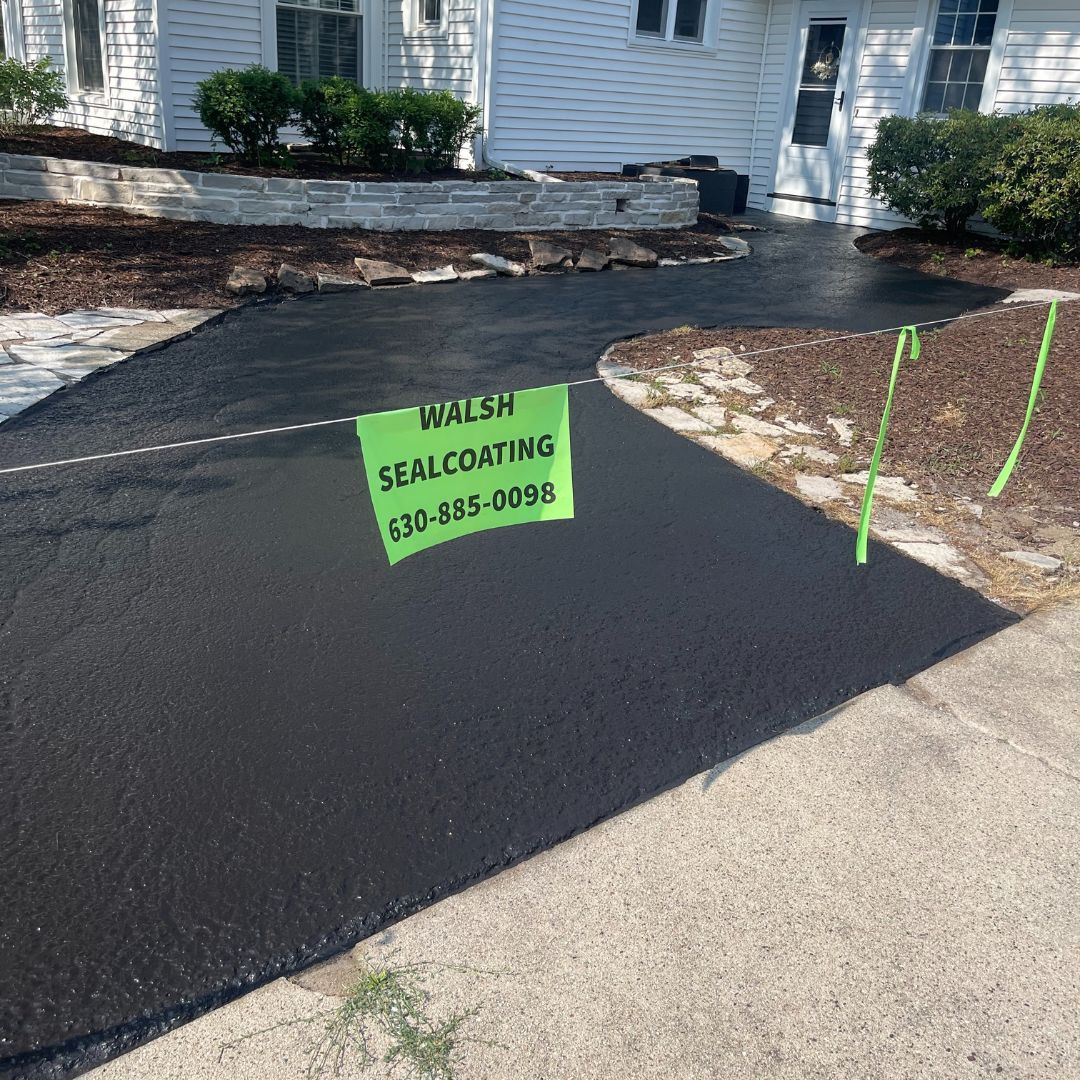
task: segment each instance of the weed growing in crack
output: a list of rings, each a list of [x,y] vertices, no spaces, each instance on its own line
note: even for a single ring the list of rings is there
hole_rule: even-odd
[[[857,463],[855,457],[849,453],[844,453],[839,458],[835,467],[838,473],[843,474],[857,471]]]

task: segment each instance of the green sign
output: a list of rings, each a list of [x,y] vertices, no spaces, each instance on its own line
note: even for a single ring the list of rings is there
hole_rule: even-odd
[[[367,415],[356,419],[373,506],[391,565],[416,552],[467,534],[497,527],[574,517],[567,385],[561,385]]]

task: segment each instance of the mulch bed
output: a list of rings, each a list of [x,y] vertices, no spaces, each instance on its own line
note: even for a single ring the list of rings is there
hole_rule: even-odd
[[[921,359],[903,362],[881,468],[883,473],[899,474],[927,489],[982,500],[1009,453],[1023,419],[1047,309],[1008,310],[1004,314],[958,322],[922,335]],[[829,346],[812,347],[753,357],[751,377],[793,415],[824,429],[826,416],[841,416],[855,423],[855,437],[850,453],[860,469],[867,466],[876,438],[896,341],[893,335],[880,335]],[[1073,521],[1080,506],[1080,470],[1077,463],[1080,425],[1080,302],[1060,305],[1055,335],[1042,385],[1041,401],[1028,433],[1021,459],[999,502],[1008,506],[1025,502],[1057,507],[1059,520]],[[643,370],[692,359],[693,350],[724,344],[737,353],[838,335],[835,331],[731,328],[669,332],[622,343],[611,359]]]
[[[902,228],[893,231],[869,233],[855,240],[856,246],[863,252],[886,261],[934,275],[953,278],[1005,289],[1046,288],[1080,292],[1080,265],[1051,266],[1008,255],[1002,242],[989,237],[970,234],[961,242],[949,242],[941,233],[911,228]]]
[[[283,261],[304,270],[356,277],[355,256],[384,259],[414,271],[452,264],[459,270],[477,269],[468,256],[483,251],[527,262],[529,236],[567,247],[576,255],[585,247],[604,248],[611,231],[596,230],[511,233],[483,230],[392,232],[311,229],[303,226],[238,226],[175,221],[131,215],[108,209],[40,201],[0,203],[0,309],[58,313],[74,309],[111,306],[162,307],[224,307],[240,302],[224,291],[224,283],[237,264],[273,275]],[[701,257],[722,253],[715,237],[732,231],[729,223],[715,215],[703,215],[697,225],[684,229],[618,231],[666,257]]]
[[[240,163],[229,153],[214,154],[203,152],[169,152],[108,136],[97,135],[77,129],[44,128],[26,135],[10,135],[0,138],[0,152],[55,157],[73,160],[140,167],[165,168],[255,176],[362,181],[396,181],[429,182],[437,180],[489,181],[495,179],[518,179],[488,172],[454,169],[416,174],[377,172],[363,168],[339,165],[315,155],[297,155],[294,168],[281,166],[255,167]]]

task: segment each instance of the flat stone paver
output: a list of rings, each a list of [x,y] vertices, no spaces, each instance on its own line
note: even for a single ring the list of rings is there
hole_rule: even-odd
[[[675,406],[660,406],[660,407],[642,410],[645,414],[675,431],[682,433],[705,433],[712,430],[710,425],[681,409]]]
[[[80,376],[87,374],[103,366],[108,366],[124,358],[127,354],[119,350],[90,345],[63,343],[52,345],[31,345],[9,346],[7,352],[14,360],[61,374]]]
[[[54,317],[36,313],[20,313],[0,317],[0,419],[1,424],[61,387],[79,380],[101,368],[113,365],[137,352],[183,336],[220,313],[217,309],[172,309],[154,312],[146,309],[104,308],[93,310],[78,310]]]
[[[311,1029],[279,1025],[336,1004],[333,996],[355,975],[358,956],[380,965],[428,964],[432,1014],[479,1007],[459,1076],[472,1078],[837,1078],[1062,1077],[1080,1068],[1076,1011],[1080,966],[1075,910],[1080,878],[1074,843],[1080,824],[1079,777],[1043,755],[1080,744],[1080,681],[1075,677],[1080,604],[1033,617],[915,678],[907,687],[876,690],[398,924],[332,964],[273,984],[107,1065],[92,1074],[102,1080],[257,1078],[299,1080],[312,1050]],[[1037,722],[996,733],[988,714],[1032,713]],[[275,1030],[222,1052],[222,1045],[271,1025]],[[1050,743],[1039,728],[1053,711],[1059,716]],[[342,1076],[387,1076],[379,1067]]]
[[[0,416],[12,416],[66,385],[61,380],[51,373],[29,365],[13,364],[0,369]]]

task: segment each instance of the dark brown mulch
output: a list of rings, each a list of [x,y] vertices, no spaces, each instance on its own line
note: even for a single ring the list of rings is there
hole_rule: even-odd
[[[993,238],[971,234],[962,241],[950,242],[941,233],[911,228],[903,228],[892,231],[871,233],[856,239],[856,246],[863,252],[893,263],[928,273],[1006,289],[1049,288],[1080,292],[1080,265],[1051,266],[1008,255],[1003,243]]]
[[[83,307],[120,306],[161,307],[223,307],[239,302],[223,290],[233,266],[242,265],[272,275],[284,260],[306,271],[355,276],[355,256],[389,260],[412,271],[452,264],[459,270],[477,269],[468,256],[482,251],[527,262],[530,236],[568,247],[575,255],[588,246],[604,248],[611,232],[598,230],[512,233],[478,230],[435,232],[388,232],[312,229],[301,226],[236,226],[173,221],[131,215],[107,209],[40,201],[36,202],[0,202],[0,309],[57,313]],[[721,251],[714,238],[731,230],[725,219],[704,214],[698,225],[685,229],[619,231],[667,257],[710,256]]]
[[[1023,420],[1047,309],[1005,309],[1003,314],[956,322],[922,337],[921,359],[903,362],[883,458],[883,472],[900,474],[925,488],[982,500],[1009,453]],[[754,356],[752,376],[782,406],[823,428],[827,416],[841,416],[854,422],[856,436],[850,454],[865,469],[876,439],[896,342],[895,336],[881,335],[842,343]],[[1080,302],[1060,305],[1055,334],[1043,381],[1040,404],[1031,424],[1020,461],[1000,500],[1005,506],[1028,502],[1073,507],[1066,517],[1075,518],[1080,499]],[[669,332],[621,344],[614,359],[642,370],[691,359],[692,350],[723,344],[738,353],[837,335],[835,331],[735,328]]]
[[[303,155],[296,158],[295,167],[254,167],[240,163],[230,153],[214,154],[202,152],[168,152],[112,137],[93,134],[79,129],[44,128],[27,135],[11,135],[0,138],[0,152],[55,157],[74,160],[142,167],[153,167],[274,177],[366,181],[402,181],[429,182],[437,180],[457,180],[476,181],[508,178],[500,174],[453,169],[417,174],[398,174],[336,164],[316,156]]]
[[[570,182],[589,181],[633,180],[633,177],[624,177],[618,172],[588,172],[558,171],[550,172],[542,171],[543,175]]]

